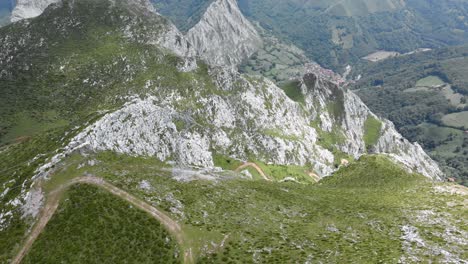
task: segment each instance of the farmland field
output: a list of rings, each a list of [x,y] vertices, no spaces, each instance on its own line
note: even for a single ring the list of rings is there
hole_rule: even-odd
[[[443,85],[445,84],[439,77],[435,76],[429,76],[419,80],[416,85],[418,87],[433,87]]]
[[[463,111],[465,112],[454,113],[446,115],[442,118],[443,123],[448,126],[457,127],[464,127],[464,129],[468,129],[468,111]]]

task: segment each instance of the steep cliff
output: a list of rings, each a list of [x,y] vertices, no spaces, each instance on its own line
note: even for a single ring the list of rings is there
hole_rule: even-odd
[[[256,51],[262,42],[261,38],[256,30],[253,26],[243,15],[240,11],[235,0],[218,0],[211,4],[199,22],[187,32],[187,38],[201,57],[211,65],[216,66],[237,66],[242,60],[246,59]]]
[[[337,84],[330,81],[321,79],[312,73],[306,73],[301,83],[301,90],[305,97],[305,106],[310,112],[311,118],[315,123],[317,128],[325,133],[333,135],[331,139],[332,147],[355,158],[358,158],[367,153],[376,153],[388,155],[397,162],[404,165],[408,170],[417,172],[429,177],[436,179],[440,179],[444,176],[437,164],[426,154],[419,144],[410,142],[397,132],[394,126],[390,121],[381,119],[371,112],[358,96],[348,89],[339,87]]]

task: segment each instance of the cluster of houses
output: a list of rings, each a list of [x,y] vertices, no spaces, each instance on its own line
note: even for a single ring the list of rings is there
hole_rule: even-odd
[[[347,80],[340,75],[329,69],[326,69],[320,66],[319,64],[315,63],[310,63],[305,65],[305,69],[306,73],[313,73],[316,75],[320,78],[327,80],[336,84],[340,86],[344,86],[347,85]]]

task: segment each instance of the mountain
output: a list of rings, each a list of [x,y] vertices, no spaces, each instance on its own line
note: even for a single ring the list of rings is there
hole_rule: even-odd
[[[200,21],[189,30],[187,34],[187,38],[202,59],[212,65],[216,65],[220,66],[231,65],[237,66],[244,60],[248,58],[261,46],[262,42],[261,37],[253,26],[242,14],[234,0],[214,1],[208,8]]]
[[[467,39],[466,31],[468,26],[466,19],[468,12],[468,2],[461,0],[435,1],[427,0],[394,0],[376,1],[366,0],[328,1],[316,0],[312,1],[294,0],[289,1],[269,0],[252,1],[248,0],[238,0],[240,9],[252,21],[258,22],[260,26],[273,32],[284,40],[290,41],[305,51],[309,59],[316,61],[324,67],[341,70],[348,64],[353,64],[361,58],[379,50],[394,51],[405,53],[421,48],[433,48],[463,44]],[[184,30],[191,27],[200,19],[203,12],[212,1],[208,0],[191,1],[183,0],[172,1],[154,0],[162,14],[172,19],[178,27]]]
[[[468,68],[468,46],[453,47],[401,56],[376,63],[364,62],[354,68],[354,78],[361,74],[361,78],[355,85],[359,95],[371,109],[380,115],[393,121],[401,133],[410,140],[420,142],[425,150],[442,165],[445,173],[466,185],[468,177],[466,165],[467,161],[467,150],[468,138],[465,132],[468,128],[467,118],[468,80],[465,73]]]
[[[319,176],[325,176],[336,170],[334,163],[339,162],[330,151],[335,151],[356,159],[367,152],[388,153],[397,160],[429,177],[440,178],[441,174],[435,163],[426,156],[419,146],[410,144],[398,134],[390,123],[379,119],[351,92],[340,88],[331,82],[320,79],[312,73],[306,73],[303,78],[293,83],[300,97],[296,102],[286,96],[282,90],[264,78],[244,77],[224,68],[211,70],[201,66],[188,72],[187,81],[191,82],[190,74],[207,79],[191,85],[191,91],[185,88],[160,90],[155,87],[162,85],[173,86],[171,79],[160,78],[156,80],[144,76],[145,67],[136,63],[129,67],[129,76],[119,73],[119,67],[110,72],[121,74],[120,78],[111,80],[113,86],[127,85],[126,92],[119,101],[126,103],[117,110],[108,113],[70,141],[71,151],[75,151],[75,145],[85,145],[95,151],[110,150],[124,153],[157,156],[162,162],[171,157],[180,164],[204,167],[214,167],[213,155],[223,155],[242,160],[254,159],[266,163],[303,166],[310,164]],[[50,39],[67,40],[56,33],[32,35],[28,41],[15,43],[14,36],[20,37],[22,31],[31,31],[25,24],[26,29],[15,29],[13,34],[1,40],[6,50],[2,53],[3,74],[8,85],[33,89],[25,92],[17,89],[17,93],[26,93],[34,98],[34,104],[51,105],[39,116],[54,112],[57,118],[67,122],[74,121],[66,112],[77,115],[72,107],[79,107],[82,102],[90,104],[90,112],[95,106],[91,102],[101,96],[100,102],[109,102],[107,108],[119,106],[114,102],[119,88],[103,89],[110,84],[102,80],[102,74],[113,76],[102,69],[89,72],[88,68],[77,63],[80,79],[67,80],[68,74],[62,72],[68,65],[36,65],[38,73],[44,71],[42,67],[53,67],[52,76],[34,75],[32,80],[23,80],[14,76],[21,73],[22,64],[27,66],[22,70],[31,71],[28,65],[44,57],[63,60],[63,53],[71,49],[61,44],[56,54],[53,48],[40,48],[47,54],[39,54],[29,43],[42,43],[48,47]],[[178,48],[165,45],[175,29],[167,23],[161,35],[160,21],[155,28],[144,28],[140,31],[124,31],[124,36],[144,44],[158,44],[182,55],[191,55],[190,51],[179,52],[179,47],[191,49],[191,45],[183,44],[184,36],[178,35],[173,38],[173,43],[179,43]],[[25,101],[25,107],[32,103],[26,98],[17,100],[18,110],[5,116],[15,117],[25,113],[21,100]],[[17,118],[6,119],[4,123],[11,126],[4,129],[7,136],[20,125]],[[327,148],[320,146],[318,133],[333,134],[331,138],[322,139]],[[43,96],[52,89],[56,91],[57,102],[50,103],[50,96]],[[72,27],[61,32],[75,32],[81,35],[90,33],[80,31],[81,27]],[[201,42],[193,47],[204,45],[200,50],[210,50],[211,41]],[[143,108],[154,114],[154,122],[148,123],[144,121],[148,114]],[[63,88],[78,83],[83,87],[77,89]],[[215,17],[206,21],[216,21],[218,12],[206,13]],[[14,94],[10,97],[5,97],[5,106],[14,97],[20,97]],[[165,139],[149,136],[156,131]],[[118,53],[113,54],[103,60],[112,60]],[[189,106],[199,110],[187,113]],[[176,62],[177,66],[185,64],[186,57],[181,59],[185,62]],[[83,98],[81,102],[75,98],[77,93]],[[141,68],[138,72],[139,78],[133,75],[135,70]],[[71,50],[71,58],[75,59],[75,50]],[[21,46],[30,50],[26,52],[20,51]],[[155,16],[155,24],[163,18]],[[121,36],[121,32],[113,30],[114,34]],[[61,80],[54,80],[56,73]],[[12,112],[11,106],[4,111]],[[143,82],[145,89],[138,87]],[[95,86],[100,88],[96,95]],[[221,24],[229,20],[219,20]],[[96,38],[94,31],[90,37]],[[133,130],[136,125],[141,129]],[[98,22],[88,21],[92,25]],[[192,32],[197,32],[197,25]],[[48,83],[44,88],[41,83]],[[58,87],[53,89],[54,82]],[[218,66],[219,60],[213,65]]]
[[[0,174],[0,262],[26,263],[69,262],[129,262],[195,263],[255,262],[322,261],[416,262],[421,261],[461,262],[465,257],[466,231],[464,225],[466,188],[441,182],[444,176],[437,165],[421,148],[402,137],[390,121],[376,117],[353,91],[339,85],[341,78],[315,64],[305,65],[299,78],[289,80],[282,88],[264,77],[238,73],[237,65],[266,46],[259,32],[244,18],[233,0],[216,0],[192,29],[182,33],[146,0],[62,0],[47,7],[41,15],[15,22],[0,29],[0,118],[1,123]]]

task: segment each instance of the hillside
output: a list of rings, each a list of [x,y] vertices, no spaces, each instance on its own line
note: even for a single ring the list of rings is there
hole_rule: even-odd
[[[350,90],[333,81],[334,74],[310,63],[302,68],[282,88],[262,76],[241,73],[236,69],[253,54],[272,52],[270,46],[285,47],[273,38],[267,39],[244,17],[234,0],[216,0],[189,31],[182,33],[146,0],[52,0],[37,16],[26,16],[0,29],[0,182],[0,262],[20,263],[63,262],[215,263],[238,262],[282,263],[294,260],[301,262],[416,262],[420,261],[459,262],[466,259],[465,188],[443,182],[445,175],[420,146],[405,139],[390,121],[378,117]],[[24,0],[21,11],[38,3]],[[285,49],[284,54],[297,54],[298,50]],[[316,70],[330,73],[329,77],[318,74]]]
[[[183,238],[184,244],[179,246],[192,253],[197,263],[252,262],[286,262],[290,260],[336,262],[382,261],[411,263],[417,261],[459,262],[467,257],[463,247],[467,232],[466,225],[460,225],[468,212],[464,202],[467,190],[459,189],[460,194],[450,194],[457,186],[430,183],[421,176],[408,174],[383,157],[366,157],[347,168],[343,168],[333,177],[315,185],[302,185],[295,183],[266,182],[262,180],[242,179],[194,170],[192,176],[173,173],[151,159],[134,158],[123,155],[101,154],[83,159],[75,157],[66,162],[68,168],[57,172],[55,179],[67,179],[81,174],[97,175],[161,209],[183,226],[179,233]],[[95,253],[95,246],[115,239],[114,248],[119,246],[121,241],[130,240],[142,263],[155,263],[150,259],[160,250],[150,251],[141,244],[159,229],[136,239],[131,235],[148,229],[151,223],[140,224],[133,219],[138,212],[127,213],[107,220],[105,225],[101,220],[92,225],[95,214],[106,219],[108,213],[116,214],[123,203],[97,189],[84,186],[77,186],[72,188],[60,208],[25,260],[32,263],[45,259],[75,259],[80,256],[98,260],[103,255]],[[70,240],[73,236],[82,239],[82,246],[69,251]],[[80,218],[71,218],[76,211],[76,203],[86,202],[87,206],[80,211]],[[124,224],[129,235],[110,229]],[[52,181],[46,186],[52,190],[61,183]],[[53,249],[45,256],[41,250],[46,245]],[[106,214],[98,213],[103,206],[111,208]],[[180,251],[172,249],[176,257],[182,255]],[[150,221],[142,216],[136,221]],[[90,160],[100,165],[78,165],[89,164]],[[83,240],[82,234],[94,240]],[[202,179],[215,178],[211,182]],[[59,228],[66,228],[66,234]]]
[[[442,166],[447,174],[464,184],[468,184],[468,162],[468,136],[464,131],[468,129],[467,117],[468,81],[466,74],[468,67],[468,46],[459,46],[461,47],[448,48],[385,60],[379,63],[367,63],[363,62],[355,68],[354,77],[361,74],[362,78],[355,86],[359,95],[371,109],[380,115],[393,121],[401,133],[412,141],[418,141]]]

